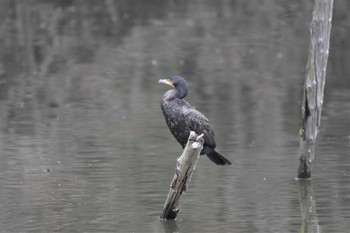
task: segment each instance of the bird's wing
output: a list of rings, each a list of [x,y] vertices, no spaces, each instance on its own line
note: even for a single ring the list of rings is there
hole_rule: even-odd
[[[190,129],[190,130],[194,131],[198,134],[204,134],[204,140],[206,145],[212,148],[215,148],[216,146],[215,138],[215,134],[212,128],[208,119],[201,113],[195,109],[190,107],[191,108],[186,108],[185,113],[185,115],[186,123]]]

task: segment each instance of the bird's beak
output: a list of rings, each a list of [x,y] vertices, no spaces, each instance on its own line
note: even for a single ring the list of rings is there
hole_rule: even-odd
[[[176,87],[172,84],[174,83],[169,79],[161,79],[160,78],[159,83],[163,83],[169,85],[173,87]]]

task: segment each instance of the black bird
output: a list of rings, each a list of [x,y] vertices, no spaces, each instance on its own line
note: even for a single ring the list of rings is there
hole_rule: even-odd
[[[215,134],[209,121],[202,113],[191,107],[189,103],[183,99],[187,95],[188,89],[188,85],[185,79],[179,76],[174,76],[169,79],[163,79],[159,80],[159,83],[163,83],[171,86],[174,88],[165,92],[161,101],[161,107],[167,124],[171,132],[175,138],[181,145],[184,149],[186,145],[190,132],[193,131],[197,134],[204,134],[204,144],[200,155],[206,154],[212,162],[218,165],[231,165],[232,163],[217,151],[215,151],[216,143],[214,138]]]

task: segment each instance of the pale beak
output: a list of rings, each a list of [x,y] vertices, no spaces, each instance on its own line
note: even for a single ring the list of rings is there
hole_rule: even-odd
[[[171,86],[175,88],[175,86],[174,86],[172,81],[169,79],[160,79],[159,82],[160,83],[166,84]]]

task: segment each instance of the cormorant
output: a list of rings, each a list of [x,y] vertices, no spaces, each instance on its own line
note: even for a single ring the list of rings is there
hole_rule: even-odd
[[[215,135],[209,121],[202,113],[191,107],[189,103],[183,99],[187,95],[188,89],[188,85],[185,79],[179,76],[174,76],[169,79],[163,79],[159,80],[159,83],[163,83],[169,85],[174,88],[165,92],[161,101],[161,107],[167,124],[171,132],[175,138],[183,148],[185,147],[191,130],[198,134],[204,134],[204,144],[200,154],[205,154],[213,162],[218,165],[231,165],[232,163],[222,155],[215,150],[216,144],[214,137]]]

